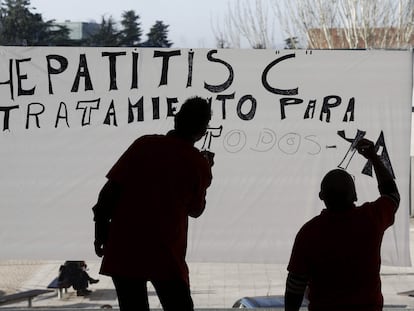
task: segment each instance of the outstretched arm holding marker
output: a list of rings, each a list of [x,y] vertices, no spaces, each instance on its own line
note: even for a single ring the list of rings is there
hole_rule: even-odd
[[[378,188],[381,195],[391,198],[395,203],[397,209],[400,201],[400,197],[398,189],[396,184],[391,174],[375,151],[375,147],[372,141],[366,139],[362,139],[357,143],[356,148],[359,153],[372,163],[376,176],[378,183]]]

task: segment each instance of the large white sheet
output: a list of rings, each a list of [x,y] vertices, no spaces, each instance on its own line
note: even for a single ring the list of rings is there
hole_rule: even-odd
[[[206,214],[190,222],[188,259],[192,261],[258,262],[287,263],[295,234],[302,224],[321,211],[323,204],[318,198],[320,180],[328,170],[341,166],[355,176],[359,203],[377,198],[376,180],[370,176],[366,161],[350,149],[355,138],[364,136],[378,143],[380,153],[388,159],[396,178],[402,198],[394,226],[387,231],[383,245],[383,262],[394,265],[409,265],[409,186],[412,78],[412,53],[407,51],[354,51],[157,49],[107,48],[14,48],[2,47],[0,59],[0,164],[1,176],[0,259],[54,259],[93,258],[93,226],[91,209],[105,180],[106,172],[135,138],[146,133],[164,133],[172,127],[172,116],[186,98],[195,95],[211,97],[213,116],[207,136],[196,145],[200,148],[208,147],[216,153],[213,184],[208,190]]]

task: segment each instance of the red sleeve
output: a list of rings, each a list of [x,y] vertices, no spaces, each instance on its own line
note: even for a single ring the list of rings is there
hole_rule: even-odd
[[[398,206],[392,198],[385,195],[379,197],[376,201],[363,204],[361,207],[365,209],[371,213],[378,223],[379,227],[384,231],[394,223],[395,218],[395,214]]]

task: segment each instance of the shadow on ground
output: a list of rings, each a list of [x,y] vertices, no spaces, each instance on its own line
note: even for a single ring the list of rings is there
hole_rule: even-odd
[[[105,300],[115,300],[117,299],[117,295],[115,289],[95,289],[97,290],[93,290],[91,294],[87,296],[84,297],[92,301]]]

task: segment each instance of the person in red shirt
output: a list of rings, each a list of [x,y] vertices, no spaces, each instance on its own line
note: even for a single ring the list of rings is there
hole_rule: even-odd
[[[343,170],[337,169],[328,172],[321,182],[320,198],[324,201],[326,208],[318,215],[304,225],[297,234],[293,247],[288,267],[288,275],[286,283],[285,306],[285,311],[297,311],[300,307],[307,287],[308,292],[309,310],[315,311],[324,310],[330,311],[345,310],[356,310],[373,311],[382,310],[383,304],[383,297],[381,291],[380,268],[381,263],[380,250],[384,231],[394,223],[394,217],[398,207],[400,199],[397,187],[391,174],[376,153],[374,145],[370,140],[362,139],[356,146],[358,152],[371,162],[375,170],[380,196],[377,200],[365,203],[358,207],[354,203],[357,199],[353,177]]]
[[[193,311],[193,303],[190,292],[188,267],[185,260],[187,245],[188,217],[199,217],[205,209],[205,196],[212,179],[211,170],[214,155],[210,152],[201,152],[193,145],[205,135],[211,116],[211,109],[208,101],[199,97],[192,97],[185,101],[174,119],[174,128],[165,135],[146,135],[139,138],[128,148],[107,174],[107,182],[100,192],[97,204],[93,207],[95,226],[95,251],[98,256],[103,257],[100,273],[112,277],[116,290],[121,311],[138,310],[142,311],[149,310],[147,284],[148,280],[153,284],[164,310]]]

